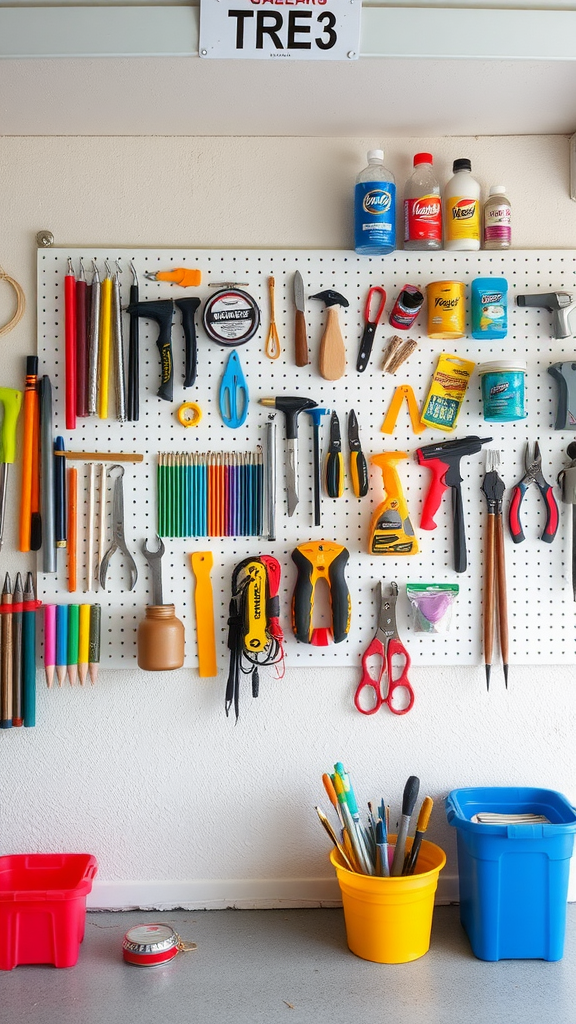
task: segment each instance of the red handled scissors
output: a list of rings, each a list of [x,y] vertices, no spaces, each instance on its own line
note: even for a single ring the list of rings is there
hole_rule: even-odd
[[[362,657],[362,677],[355,694],[354,701],[357,710],[366,715],[375,714],[385,703],[393,714],[400,715],[409,712],[414,703],[414,693],[408,678],[408,672],[411,665],[411,659],[398,634],[396,623],[396,606],[398,594],[398,586],[395,582],[390,584],[391,595],[383,596],[382,583],[379,584],[379,599],[380,603],[377,632]],[[364,706],[362,699],[366,688],[374,690],[374,704],[369,707]],[[370,669],[370,659],[379,658],[381,663],[376,676],[372,675]],[[394,656],[400,656],[403,660],[399,673],[393,662]]]
[[[367,367],[370,356],[377,327],[384,311],[386,300],[386,292],[381,286],[374,286],[369,289],[366,301],[364,314],[365,324],[364,331],[361,339],[356,368],[358,372],[363,372]],[[374,296],[378,297],[379,304],[375,314],[372,313],[372,306],[376,304]]]

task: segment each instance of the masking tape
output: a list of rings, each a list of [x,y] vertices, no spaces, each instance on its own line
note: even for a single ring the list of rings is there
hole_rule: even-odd
[[[197,426],[201,420],[202,416],[202,411],[199,405],[193,402],[185,402],[179,408],[177,414],[179,421],[184,427],[188,427]]]

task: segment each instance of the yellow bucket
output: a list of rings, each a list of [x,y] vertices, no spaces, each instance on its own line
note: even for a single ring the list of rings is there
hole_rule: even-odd
[[[418,858],[419,873],[408,876],[392,877],[376,877],[353,872],[345,868],[336,850],[331,851],[330,860],[336,872],[341,891],[348,944],[351,951],[363,959],[380,963],[404,963],[420,958],[429,950],[435,892],[439,875],[446,862],[446,855],[440,847],[423,840]],[[391,845],[397,837],[390,836]]]

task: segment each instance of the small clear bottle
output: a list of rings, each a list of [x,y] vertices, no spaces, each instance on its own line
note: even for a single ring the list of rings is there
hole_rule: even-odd
[[[442,202],[440,192],[440,186],[433,169],[433,156],[428,153],[419,153],[414,156],[414,171],[406,182],[404,194],[404,250],[437,250],[442,248]]]
[[[355,252],[361,255],[382,255],[394,251],[396,247],[396,188],[394,176],[383,164],[384,154],[382,150],[370,150],[367,155],[368,166],[361,171],[356,179],[354,203],[354,220]]]
[[[511,247],[511,207],[510,202],[505,194],[506,190],[505,185],[495,185],[490,187],[488,198],[484,205],[483,212],[483,248],[487,250],[503,250]]]

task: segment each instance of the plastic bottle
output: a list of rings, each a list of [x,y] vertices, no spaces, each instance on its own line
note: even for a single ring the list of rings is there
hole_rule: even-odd
[[[413,161],[415,170],[406,182],[404,194],[404,248],[408,250],[436,250],[442,248],[442,202],[440,194],[440,186],[433,169],[433,156],[428,153],[417,153]]]
[[[383,165],[383,150],[370,150],[367,155],[368,166],[361,171],[356,180],[354,209],[355,252],[361,255],[382,255],[394,251],[396,247],[396,188],[394,176]]]
[[[444,216],[445,220],[444,241],[444,248],[448,250],[478,250],[480,246],[480,184],[471,176],[471,162],[467,159],[458,159],[453,162],[453,176],[445,186],[444,195]]]
[[[501,185],[490,186],[488,199],[484,205],[483,214],[483,248],[489,250],[499,250],[511,248],[511,205],[505,194],[505,186]]]

